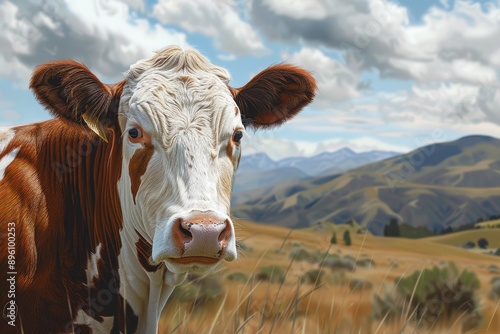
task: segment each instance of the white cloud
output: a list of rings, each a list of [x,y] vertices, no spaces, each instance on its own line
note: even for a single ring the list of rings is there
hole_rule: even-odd
[[[316,155],[323,152],[334,152],[343,148],[349,148],[356,152],[363,152],[376,150],[398,152],[407,152],[412,148],[404,145],[394,144],[367,136],[348,140],[344,139],[334,139],[318,141],[297,141],[280,139],[274,136],[265,135],[263,136],[255,136],[245,141],[243,148],[243,154],[248,155],[261,152],[265,153],[274,160],[280,160],[289,157],[307,157]]]
[[[281,57],[286,61],[298,65],[312,72],[318,84],[318,94],[315,100],[316,107],[329,107],[333,103],[345,101],[362,96],[358,91],[359,79],[359,69],[346,67],[338,61],[327,56],[319,49],[306,47],[292,54],[284,53]]]
[[[251,25],[243,20],[240,16],[231,0],[223,1],[189,0],[160,0],[154,7],[153,15],[160,21],[165,24],[177,24],[186,30],[191,33],[196,32],[212,37],[217,48],[238,56],[247,54],[262,55],[266,53],[266,48]]]
[[[433,6],[423,18],[423,23],[416,25],[410,24],[406,8],[385,0],[360,0],[354,1],[332,0],[315,0],[308,5],[314,8],[311,15],[304,14],[304,5],[298,5],[296,0],[257,0],[252,3],[251,12],[252,20],[270,39],[289,42],[303,41],[310,45],[321,45],[331,49],[344,50],[362,62],[364,69],[377,68],[382,77],[391,77],[422,82],[435,81],[454,81],[464,83],[479,84],[496,78],[496,67],[500,65],[500,45],[497,40],[500,33],[500,9],[494,5],[490,5],[487,11],[483,11],[480,4],[463,1],[456,1],[452,10],[444,10]]]
[[[72,1],[53,0],[49,2],[43,1],[18,2],[4,1],[0,3],[0,18],[3,23],[0,43],[2,50],[0,57],[0,75],[5,78],[18,80],[22,86],[26,87],[30,72],[39,64],[53,59],[72,58],[84,62],[88,67],[111,80],[118,80],[122,77],[121,73],[138,60],[151,55],[154,51],[171,44],[176,44],[184,47],[188,46],[185,34],[165,28],[158,24],[151,24],[147,19],[138,17],[126,4],[118,0]]]

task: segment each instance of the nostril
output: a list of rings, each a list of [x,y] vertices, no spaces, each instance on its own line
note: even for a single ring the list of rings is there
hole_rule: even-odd
[[[180,232],[185,236],[185,239],[188,239],[189,242],[192,238],[193,237],[191,232],[189,231],[190,227],[191,224],[183,221],[181,221],[180,224],[178,224]]]
[[[228,220],[227,220],[223,223],[225,226],[224,230],[220,233],[218,239],[219,243],[224,243],[228,238],[231,232],[230,224]]]

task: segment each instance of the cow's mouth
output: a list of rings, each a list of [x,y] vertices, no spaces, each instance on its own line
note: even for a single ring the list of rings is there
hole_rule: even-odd
[[[188,264],[195,263],[208,264],[208,265],[217,263],[221,259],[217,258],[210,257],[196,256],[186,256],[188,257],[174,258],[169,258],[168,260],[175,263],[180,264]]]

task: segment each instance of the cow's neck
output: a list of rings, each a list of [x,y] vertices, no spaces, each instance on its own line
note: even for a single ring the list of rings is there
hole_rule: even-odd
[[[123,225],[123,220],[117,186],[121,171],[122,159],[122,151],[119,135],[116,130],[109,130],[108,144],[92,133],[82,128],[57,119],[47,122],[41,127],[43,142],[40,152],[48,152],[40,161],[40,170],[51,170],[51,177],[44,181],[45,192],[52,204],[48,208],[51,221],[59,221],[63,219],[62,226],[53,224],[54,228],[63,228],[65,241],[72,251],[74,259],[79,262],[88,258],[89,252],[93,252],[98,244],[105,245],[109,251],[113,250],[113,255],[119,253],[121,247],[119,233]]]
[[[177,275],[167,270],[164,264],[155,264],[151,262],[152,241],[148,237],[145,224],[141,220],[141,216],[130,192],[130,182],[128,167],[124,165],[122,169],[122,176],[118,185],[124,220],[123,229],[120,234],[122,249],[119,258],[120,275],[122,283],[120,291],[132,308],[138,317],[137,333],[157,333],[157,324],[162,311],[175,286],[181,283],[186,278],[185,274]]]

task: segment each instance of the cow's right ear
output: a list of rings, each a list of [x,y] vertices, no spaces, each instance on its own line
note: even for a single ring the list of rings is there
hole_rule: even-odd
[[[102,83],[87,67],[80,63],[72,60],[50,62],[39,66],[35,71],[31,79],[30,86],[36,97],[53,115],[58,116],[79,124],[86,124],[103,139],[106,140],[106,132],[103,120],[115,119],[115,115],[117,111],[115,100],[117,94],[121,94],[121,89],[116,89],[117,85],[109,86]]]

